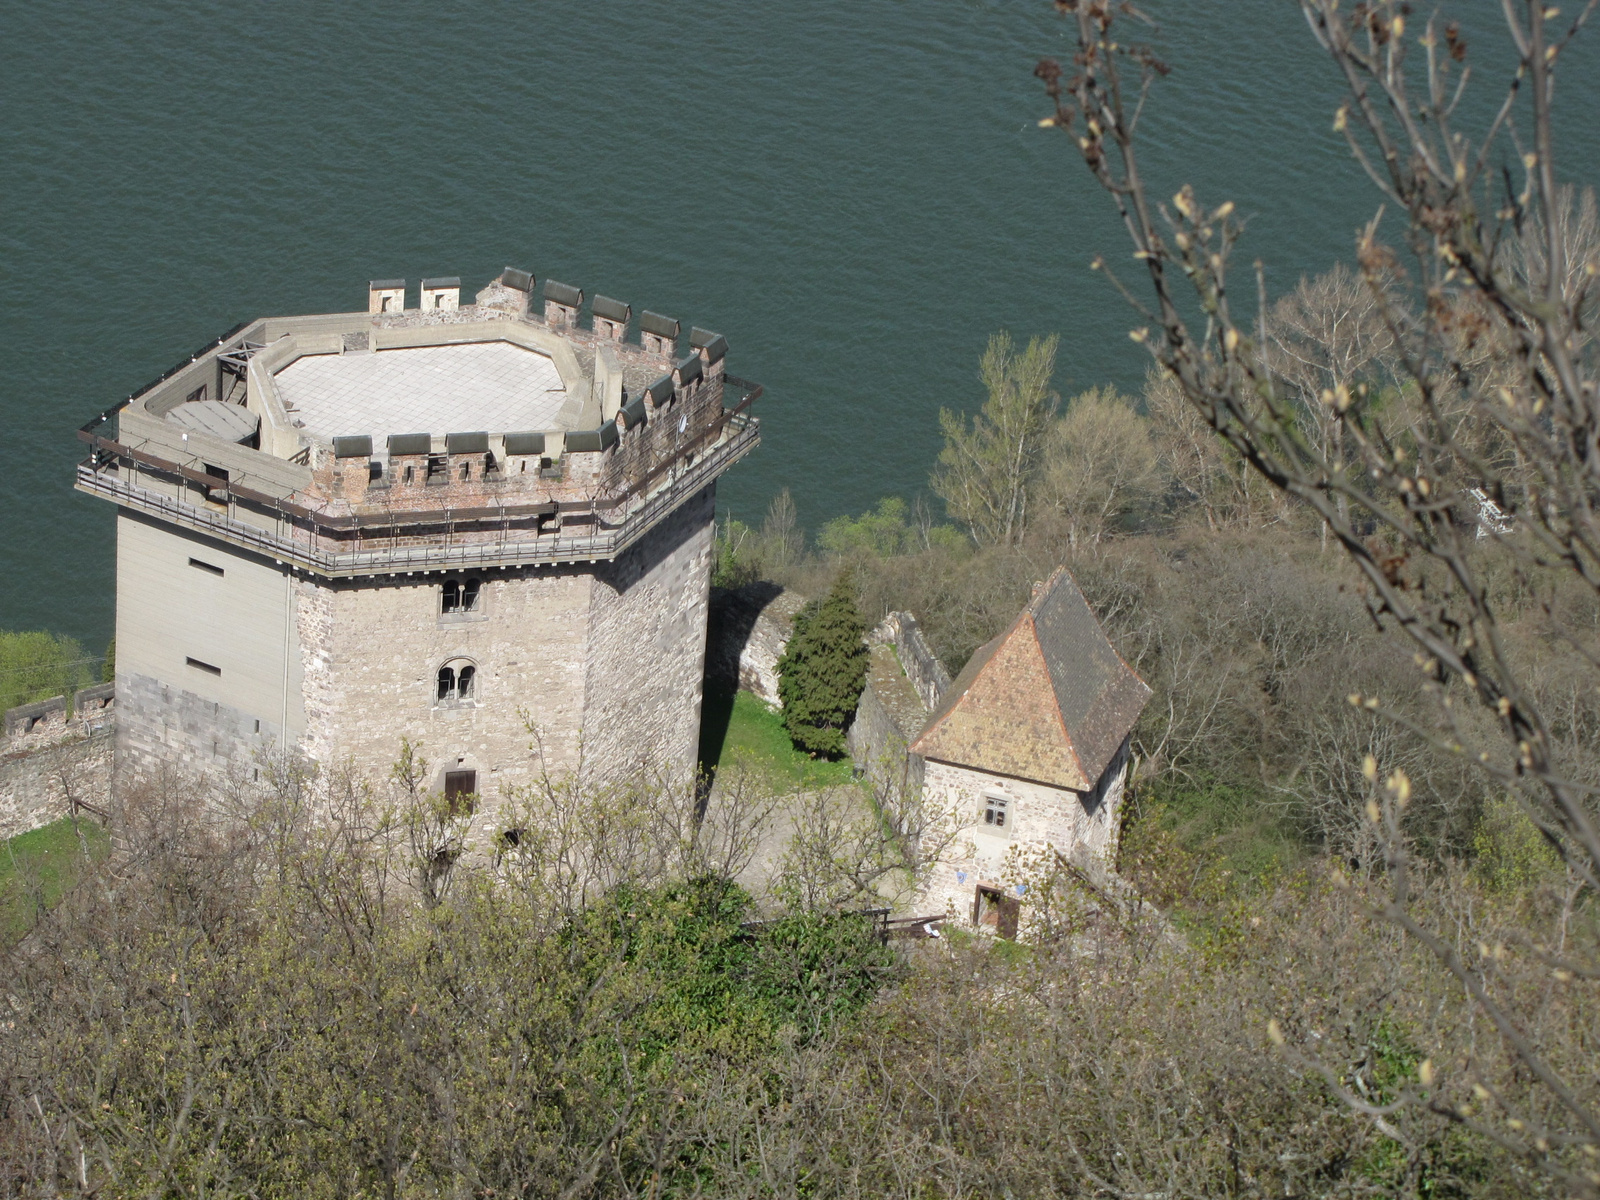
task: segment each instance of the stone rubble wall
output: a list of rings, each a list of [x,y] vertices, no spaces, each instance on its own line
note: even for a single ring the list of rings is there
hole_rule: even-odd
[[[764,580],[735,589],[711,588],[706,674],[708,685],[727,691],[746,690],[770,705],[779,705],[777,663],[793,630],[793,618],[805,602],[805,598]]]
[[[90,719],[66,718],[64,713],[39,722],[30,733],[0,742],[0,837],[16,836],[70,815],[73,801],[107,813],[110,805],[115,718],[108,712],[91,714]]]
[[[907,752],[952,681],[949,673],[925,641],[914,615],[906,612],[893,612],[868,635],[871,656],[867,678],[848,737],[851,756],[880,790],[891,796],[915,793],[924,783],[924,760]]]
[[[923,759],[908,753],[908,746],[926,722],[930,712],[907,677],[890,644],[880,642],[871,646],[867,679],[847,738],[851,758],[862,768],[878,792],[891,800],[915,793],[923,784]]]
[[[910,612],[892,612],[869,636],[869,643],[888,643],[893,646],[905,676],[930,714],[952,682],[951,675],[926,642],[916,618]]]

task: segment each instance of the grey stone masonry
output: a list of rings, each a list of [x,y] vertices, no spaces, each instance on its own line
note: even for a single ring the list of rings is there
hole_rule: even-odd
[[[794,617],[804,603],[804,597],[763,580],[737,589],[711,589],[706,675],[709,683],[726,691],[746,690],[771,705],[779,705],[777,665],[792,631]]]
[[[879,788],[898,794],[913,792],[923,785],[924,765],[922,758],[907,752],[951,681],[948,671],[926,643],[914,615],[904,612],[893,612],[868,637],[871,653],[867,678],[848,737],[851,756]]]
[[[118,505],[117,780],[171,770],[254,781],[269,755],[293,753],[383,787],[405,740],[432,763],[431,786],[471,791],[489,833],[505,799],[546,771],[603,783],[640,767],[686,779],[696,768],[717,479],[759,443],[759,425],[747,410],[762,389],[727,373],[725,338],[699,331],[695,354],[677,357],[677,322],[641,315],[641,340],[628,340],[631,307],[601,296],[586,313],[584,288],[543,280],[536,302],[533,273],[509,268],[463,306],[453,276],[424,280],[420,308],[405,309],[403,284],[383,280],[369,289],[370,312],[265,318],[240,327],[81,431],[91,456],[78,467],[78,488]],[[197,394],[242,417],[237,440],[178,424],[172,412]]]
[[[12,837],[84,810],[104,821],[110,811],[115,721],[109,710],[91,720],[67,718],[59,709],[26,733],[0,742],[0,837]]]

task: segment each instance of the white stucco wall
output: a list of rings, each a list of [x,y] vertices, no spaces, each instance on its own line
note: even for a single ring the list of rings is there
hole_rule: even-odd
[[[1126,752],[1113,758],[1101,787],[1101,801],[1090,810],[1093,796],[930,759],[925,763],[924,803],[935,809],[953,811],[962,828],[956,842],[931,869],[921,893],[919,912],[951,912],[959,922],[970,921],[977,888],[994,888],[1016,898],[1021,879],[1008,877],[1007,859],[1015,847],[1036,855],[1057,851],[1070,858],[1085,851],[1109,863],[1114,860],[1127,772]],[[985,795],[990,792],[1007,797],[1007,829],[1003,834],[984,824]]]

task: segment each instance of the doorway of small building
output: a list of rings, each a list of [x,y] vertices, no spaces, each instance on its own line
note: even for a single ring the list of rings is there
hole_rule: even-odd
[[[468,769],[446,771],[444,782],[444,792],[447,809],[451,815],[470,814],[474,809],[477,796],[476,771]]]
[[[975,890],[973,921],[978,928],[991,930],[998,937],[1010,940],[1016,938],[1020,914],[1020,901],[1013,897],[1006,896],[1000,889],[979,885]]]

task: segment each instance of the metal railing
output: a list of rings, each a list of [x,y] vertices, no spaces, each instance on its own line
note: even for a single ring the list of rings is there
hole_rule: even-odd
[[[284,517],[278,533],[235,519],[224,513],[136,485],[96,454],[77,466],[78,490],[304,570],[330,577],[407,573],[416,571],[605,561],[618,557],[663,521],[688,498],[753,449],[759,441],[759,421],[741,413],[728,415],[723,439],[708,449],[693,465],[677,471],[633,509],[625,509],[614,527],[586,536],[537,535],[513,542],[509,537],[526,531],[501,529],[499,539],[442,545],[389,546],[347,551],[323,550],[314,522],[304,529]]]

